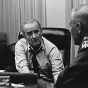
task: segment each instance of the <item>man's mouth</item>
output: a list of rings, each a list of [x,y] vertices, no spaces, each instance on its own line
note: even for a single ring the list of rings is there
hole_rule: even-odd
[[[33,39],[32,44],[35,45],[40,43],[40,40],[38,39],[34,40]]]

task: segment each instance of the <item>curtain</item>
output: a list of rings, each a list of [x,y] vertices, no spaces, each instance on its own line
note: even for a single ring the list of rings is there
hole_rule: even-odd
[[[32,18],[35,18],[36,19],[41,23],[42,27],[46,27],[47,26],[46,23],[46,1],[44,0],[0,0],[0,32],[5,32],[7,37],[7,44],[8,44],[12,43],[17,42],[18,38],[18,33],[20,30],[20,26],[21,28],[22,23]]]
[[[8,39],[6,40],[10,39],[10,41],[15,40],[16,40],[17,31],[14,29],[17,29],[17,22],[18,24],[17,19],[18,19],[17,12],[17,4],[16,0],[0,0],[0,32],[5,32],[7,36],[10,36],[6,38]],[[15,34],[14,35],[14,33],[15,33]]]
[[[18,33],[20,30],[22,23],[30,19],[30,18],[34,18],[38,20],[41,23],[42,27],[47,27],[47,19],[46,6],[47,8],[46,4],[46,0],[0,0],[0,32],[5,32],[7,37],[7,44],[8,44],[12,43],[17,42],[18,38]],[[68,25],[70,13],[73,7],[77,6],[81,4],[88,4],[88,0],[65,0],[62,2],[65,2],[65,20],[66,28],[70,29],[69,28],[69,23]],[[71,63],[75,57],[73,56],[76,56],[77,52],[77,48],[74,47],[76,47],[73,42],[73,40],[70,42],[72,42],[71,45],[72,49],[71,47]],[[57,14],[59,14],[58,12]],[[51,20],[50,18],[49,20]],[[48,3],[49,5],[49,2]]]

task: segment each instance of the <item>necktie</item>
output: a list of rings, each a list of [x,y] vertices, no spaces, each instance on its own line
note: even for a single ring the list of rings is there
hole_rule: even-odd
[[[39,66],[38,62],[36,58],[36,53],[33,53],[32,61],[33,65],[34,72],[37,73],[38,73],[38,66]]]
[[[48,71],[44,70],[40,67],[36,58],[36,53],[33,53],[32,61],[33,65],[34,72],[38,74],[38,77],[40,77],[41,72],[44,76],[45,74],[45,78],[43,77],[44,80],[51,82],[53,82],[53,76],[48,74],[47,72],[50,71],[51,73],[49,74],[52,74],[51,69],[49,70],[48,68]]]
[[[41,73],[46,76],[45,80],[50,81],[52,82],[53,80],[52,81],[53,77],[52,78],[51,80],[49,77],[50,76],[47,72],[47,71],[42,69],[39,64],[36,58],[36,55],[42,50],[42,46],[37,52],[34,52],[32,49],[31,52],[33,55],[32,60],[34,73],[37,73],[39,78]],[[49,70],[49,69],[48,68],[48,70]],[[50,70],[50,72],[51,72],[51,71]],[[43,79],[44,79],[44,78],[43,77]]]
[[[42,49],[42,47],[36,52],[31,49],[30,51],[33,55],[32,59],[33,67],[35,73],[39,73],[39,68],[38,70],[39,65],[38,60],[37,62],[36,56]]]

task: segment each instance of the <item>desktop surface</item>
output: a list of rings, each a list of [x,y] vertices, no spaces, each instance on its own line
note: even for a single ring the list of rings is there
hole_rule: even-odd
[[[53,83],[48,83],[50,82],[45,81],[42,79],[38,78],[37,74],[32,73],[34,74],[27,73],[23,73],[13,72],[0,72],[0,79],[1,77],[0,81],[0,85],[1,83],[0,88],[54,88],[53,87]],[[50,86],[51,84],[51,87]]]
[[[0,72],[0,88],[38,88],[37,85],[37,78],[38,80],[37,74],[33,74],[35,73],[31,74],[32,73],[28,74],[30,73],[26,73],[12,72]]]

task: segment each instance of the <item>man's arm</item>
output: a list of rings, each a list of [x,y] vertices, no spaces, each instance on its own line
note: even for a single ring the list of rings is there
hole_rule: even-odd
[[[55,47],[54,47],[50,53],[50,57],[51,55],[50,59],[51,58],[52,70],[54,78],[54,84],[56,81],[58,76],[63,69],[64,67],[62,59],[62,56],[58,49]]]
[[[56,84],[56,88],[72,88],[70,87],[74,88],[78,86],[78,85],[82,85],[83,81],[82,83],[83,80],[85,83],[85,78],[87,82],[88,79],[87,74],[88,74],[88,70],[87,72],[88,66],[88,54],[80,53],[82,54],[79,54],[73,63],[70,63],[72,64],[68,67],[65,67],[65,68],[60,74],[58,77]]]
[[[28,66],[27,58],[26,55],[26,51],[24,45],[23,46],[20,42],[16,44],[15,49],[15,57],[16,69],[21,73],[30,73]]]

